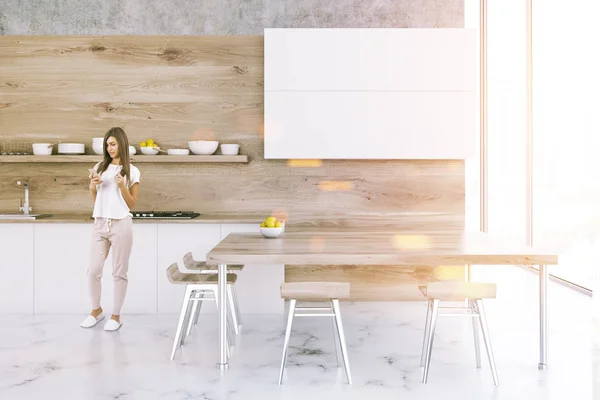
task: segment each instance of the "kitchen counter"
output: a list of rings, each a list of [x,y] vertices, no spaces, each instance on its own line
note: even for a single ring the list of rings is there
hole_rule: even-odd
[[[400,230],[404,232],[412,231],[416,234],[428,232],[463,230],[465,221],[455,215],[444,213],[407,213],[399,212],[389,213],[345,215],[329,215],[325,218],[316,218],[312,215],[294,215],[293,222],[289,221],[285,231],[298,231],[317,234],[342,229],[346,231],[367,232],[396,232]],[[163,224],[167,223],[175,224],[260,224],[270,214],[214,213],[201,214],[197,218],[191,219],[134,219],[134,224],[143,224],[152,223]],[[46,218],[42,218],[35,220],[0,220],[0,223],[88,223],[92,221],[89,214],[80,213],[66,214],[58,213]],[[0,211],[0,214],[7,213],[14,213],[14,211]]]
[[[260,224],[265,218],[261,216],[234,214],[202,214],[194,219],[133,219],[134,224],[222,224]],[[92,221],[89,214],[55,214],[49,217],[32,220],[0,220],[0,223],[91,223]]]

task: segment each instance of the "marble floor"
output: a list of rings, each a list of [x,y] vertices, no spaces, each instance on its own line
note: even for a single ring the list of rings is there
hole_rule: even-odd
[[[420,354],[426,303],[341,303],[354,383],[351,387],[346,384],[342,368],[336,368],[331,323],[323,318],[296,318],[284,386],[277,386],[277,379],[284,332],[284,318],[280,315],[245,315],[243,334],[239,339],[228,372],[222,377],[216,367],[216,315],[203,315],[197,328],[173,362],[168,360],[177,315],[123,315],[123,328],[116,333],[105,333],[100,326],[89,330],[79,329],[80,315],[0,315],[0,400],[36,399],[145,399],[181,400],[186,399],[329,399],[414,399],[477,400],[592,399],[592,342],[591,298],[555,284],[550,287],[551,331],[550,369],[538,372],[537,287],[536,276],[519,268],[477,267],[473,279],[499,282],[498,299],[487,302],[487,310],[501,386],[495,388],[484,351],[481,370],[476,370],[471,325],[467,319],[446,317],[438,322],[428,385],[421,384]]]

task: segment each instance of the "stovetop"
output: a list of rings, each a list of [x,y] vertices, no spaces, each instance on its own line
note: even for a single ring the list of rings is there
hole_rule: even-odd
[[[189,211],[132,211],[133,219],[193,219],[201,214]]]

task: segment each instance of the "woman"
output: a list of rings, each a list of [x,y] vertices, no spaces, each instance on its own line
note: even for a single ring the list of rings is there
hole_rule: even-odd
[[[116,331],[121,327],[120,314],[126,293],[128,281],[127,275],[130,255],[133,241],[132,234],[132,216],[130,212],[135,206],[138,199],[138,191],[140,179],[140,171],[134,166],[130,164],[128,138],[122,128],[116,127],[110,129],[104,136],[104,142],[103,160],[94,166],[90,173],[90,182],[89,187],[94,203],[91,254],[90,266],[87,273],[92,306],[92,311],[80,325],[85,328],[93,327],[104,318],[103,310],[100,305],[101,295],[101,281],[104,263],[112,248],[114,289],[114,299],[112,317],[104,324],[104,331]]]

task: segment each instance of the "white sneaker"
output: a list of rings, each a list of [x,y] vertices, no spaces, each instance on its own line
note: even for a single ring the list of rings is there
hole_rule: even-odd
[[[89,315],[81,322],[80,326],[83,328],[90,328],[94,326],[103,319],[104,319],[104,314],[101,313],[97,318],[96,316],[96,318],[91,315]]]
[[[109,319],[105,324],[104,326],[104,330],[107,331],[111,332],[116,331],[123,325],[113,319]]]

